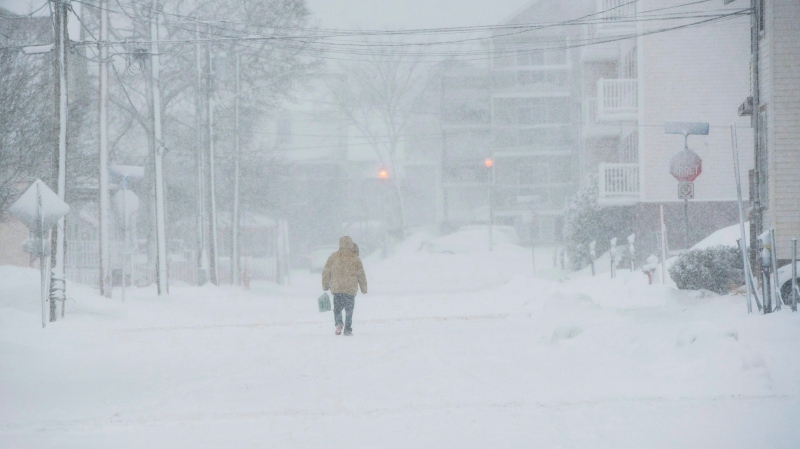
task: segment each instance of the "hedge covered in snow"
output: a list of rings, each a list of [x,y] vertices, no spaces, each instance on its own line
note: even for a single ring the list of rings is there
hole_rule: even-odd
[[[564,224],[564,241],[571,268],[575,270],[581,269],[590,263],[589,252],[589,243],[595,240],[597,256],[609,250],[611,238],[616,237],[623,243],[626,236],[633,232],[633,207],[611,206],[603,207],[598,204],[598,188],[596,183],[582,189],[569,199],[565,213]]]
[[[695,249],[682,254],[669,270],[670,275],[675,282],[678,288],[694,290],[705,289],[721,294],[728,294],[732,289],[744,284],[743,265],[740,251],[733,247],[719,245],[705,249]]]

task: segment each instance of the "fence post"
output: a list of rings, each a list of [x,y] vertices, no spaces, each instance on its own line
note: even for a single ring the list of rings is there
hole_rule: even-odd
[[[770,252],[772,248],[769,239],[769,229],[758,236],[761,247],[760,255],[759,259],[761,266],[762,281],[763,311],[765,314],[773,312],[770,282],[770,270],[772,262],[772,258]]]
[[[635,245],[634,247],[635,239],[635,232],[627,237],[628,243],[629,241],[630,264],[630,269],[632,273],[635,269]]]
[[[776,308],[775,310],[781,310],[783,301],[779,283],[778,279],[777,250],[774,228],[769,230],[770,234],[769,234],[771,245],[771,256],[772,274],[773,284],[775,292]]]
[[[797,277],[797,269],[796,265],[797,261],[797,239],[793,237],[792,242],[792,280],[791,287],[792,307],[792,311],[795,312],[797,311],[797,298],[798,294]]]
[[[616,272],[616,255],[617,249],[616,251],[617,238],[615,237],[610,240],[610,250],[609,250],[611,266],[611,279],[615,278]]]

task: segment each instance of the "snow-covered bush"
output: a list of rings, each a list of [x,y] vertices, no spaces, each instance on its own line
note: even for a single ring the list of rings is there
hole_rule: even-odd
[[[609,250],[611,238],[616,237],[623,243],[624,238],[633,232],[633,211],[631,207],[614,206],[610,207],[603,207],[598,204],[598,198],[599,194],[597,185],[593,184],[581,190],[569,200],[564,220],[564,241],[568,257],[572,268],[576,270],[583,268],[590,263],[589,254],[589,245],[590,241],[596,241],[596,254],[600,255]]]
[[[744,283],[743,268],[741,253],[733,247],[719,245],[705,249],[695,249],[682,254],[669,270],[670,275],[675,282],[678,288],[695,290],[704,289],[724,295],[734,288]]]

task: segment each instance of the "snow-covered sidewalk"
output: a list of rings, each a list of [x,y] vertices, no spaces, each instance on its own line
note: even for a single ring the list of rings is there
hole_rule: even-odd
[[[710,296],[647,284],[643,274],[623,272],[617,279],[583,277],[562,282],[531,277],[530,251],[509,244],[487,251],[444,254],[407,250],[386,261],[366,259],[371,294],[356,297],[354,338],[334,337],[332,314],[316,312],[319,276],[296,272],[289,287],[257,282],[249,292],[226,288],[173,287],[170,296],[158,298],[152,290],[134,290],[126,303],[99,297],[90,289],[72,285],[66,319],[40,329],[37,271],[0,266],[0,279],[7,289],[0,294],[0,447],[7,448],[449,448],[797,448],[800,441],[800,353],[800,314],[747,315],[742,296]]]

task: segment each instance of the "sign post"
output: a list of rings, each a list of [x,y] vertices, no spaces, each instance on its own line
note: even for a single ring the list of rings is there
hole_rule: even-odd
[[[536,260],[535,247],[537,236],[539,236],[538,225],[538,215],[536,211],[536,207],[541,201],[541,197],[535,195],[530,196],[517,196],[517,203],[522,204],[527,204],[529,211],[530,209],[529,232],[534,277],[536,274]]]
[[[679,199],[684,199],[685,231],[685,246],[688,250],[690,244],[689,235],[688,204],[688,200],[694,198],[694,187],[693,182],[702,172],[702,160],[695,152],[688,148],[688,135],[709,135],[709,124],[705,122],[665,122],[665,133],[670,134],[680,134],[684,135],[684,149],[675,154],[670,161],[670,172],[679,182]]]
[[[45,235],[50,235],[50,229],[70,210],[69,206],[60,199],[58,195],[51,190],[38,178],[10,207],[9,211],[27,226],[32,233],[37,236],[36,244],[33,253],[37,255],[40,260],[42,315],[42,327],[46,327],[47,317],[47,303],[48,299],[47,290],[47,273],[45,259],[48,249],[47,243],[50,239],[45,239]]]
[[[752,313],[752,304],[751,297],[754,292],[751,291],[751,280],[750,266],[747,254],[747,242],[744,224],[744,217],[741,182],[739,161],[738,140],[736,124],[732,122],[731,131],[731,138],[734,162],[735,176],[737,188],[737,202],[739,215],[740,237],[740,250],[742,255],[742,259],[745,278],[747,303],[748,313]]]
[[[121,300],[125,302],[125,294],[127,274],[126,269],[129,246],[129,237],[128,233],[132,215],[137,212],[139,204],[138,198],[133,192],[128,189],[129,180],[139,180],[144,178],[144,167],[113,164],[110,168],[111,174],[116,176],[121,177],[120,189],[115,196],[117,203],[118,211],[122,217],[123,237],[123,241],[121,250],[122,254],[121,281]],[[131,265],[131,271],[133,271],[133,265]],[[134,277],[132,272],[131,279]],[[131,204],[128,204],[129,199]]]

